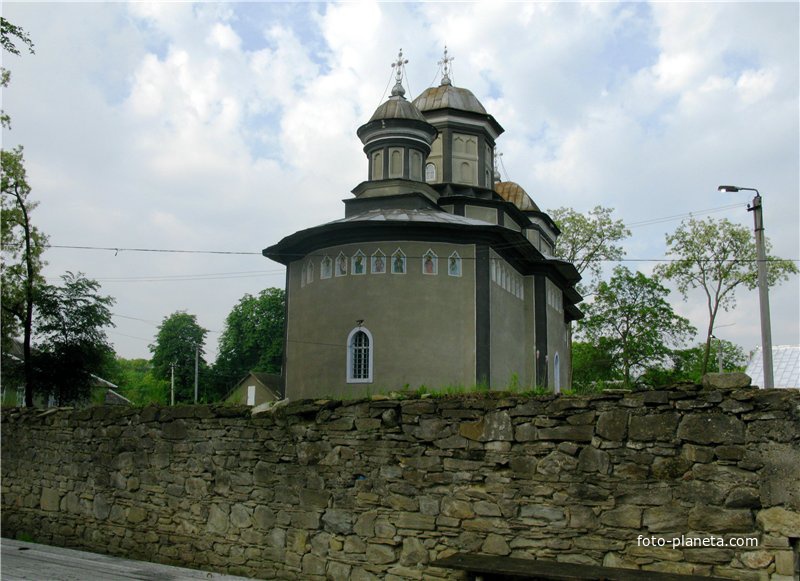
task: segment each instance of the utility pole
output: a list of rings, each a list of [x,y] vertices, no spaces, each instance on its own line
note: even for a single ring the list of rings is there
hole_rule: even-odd
[[[175,364],[174,362],[170,364],[171,372],[171,403],[170,405],[174,406],[175,404],[174,378],[174,370]]]
[[[762,199],[758,190],[754,188],[725,185],[720,185],[717,190],[729,192],[750,191],[756,192],[752,204],[748,206],[748,211],[754,212],[754,228],[756,249],[757,253],[758,281],[762,344],[762,358],[764,382],[763,388],[774,388],[771,328],[770,315],[765,242],[762,207]]]

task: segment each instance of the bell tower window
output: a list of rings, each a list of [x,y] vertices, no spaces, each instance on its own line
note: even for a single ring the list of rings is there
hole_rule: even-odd
[[[437,174],[436,167],[434,163],[427,163],[425,167],[425,181],[429,183],[435,182],[437,178]]]

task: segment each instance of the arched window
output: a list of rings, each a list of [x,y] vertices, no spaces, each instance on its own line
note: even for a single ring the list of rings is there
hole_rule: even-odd
[[[410,179],[417,181],[421,181],[422,177],[422,154],[415,150],[411,150],[410,155]]]
[[[389,178],[397,177],[402,177],[403,171],[403,154],[401,149],[391,149],[390,153]]]
[[[373,342],[371,333],[364,327],[360,326],[353,329],[350,333],[347,340],[347,383],[371,383],[373,374]]]
[[[436,167],[434,163],[427,163],[425,167],[425,181],[430,183],[435,182],[437,178],[436,176],[437,172],[436,171]]]

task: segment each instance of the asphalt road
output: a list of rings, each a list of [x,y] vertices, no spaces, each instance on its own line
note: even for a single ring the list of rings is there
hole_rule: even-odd
[[[0,569],[0,578],[4,581],[18,581],[22,580],[41,581],[177,581],[205,580],[210,581],[244,581],[246,578],[146,562],[130,560],[105,555],[1,538],[0,543],[1,552]]]

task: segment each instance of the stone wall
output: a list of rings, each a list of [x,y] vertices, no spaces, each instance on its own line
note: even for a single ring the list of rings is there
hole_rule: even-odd
[[[690,386],[663,391],[610,393],[581,397],[469,397],[437,399],[300,402],[252,416],[246,407],[98,408],[83,410],[4,410],[2,416],[2,535],[144,559],[271,579],[456,579],[461,574],[429,566],[430,561],[461,551],[727,577],[742,580],[792,580],[800,529],[800,394],[797,390],[711,389]],[[672,538],[756,539],[758,547],[643,547],[638,536]]]

